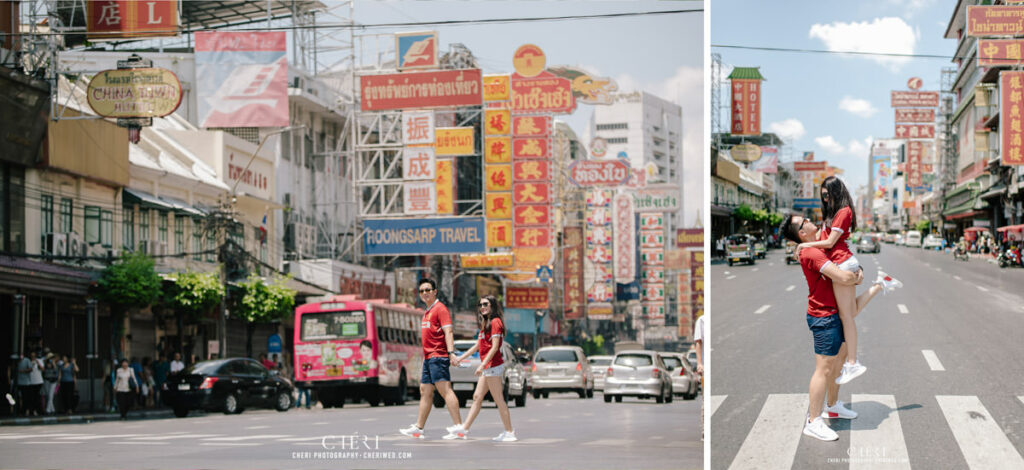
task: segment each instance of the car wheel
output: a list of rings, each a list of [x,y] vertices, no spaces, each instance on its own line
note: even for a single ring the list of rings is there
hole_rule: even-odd
[[[290,394],[282,391],[278,395],[276,401],[276,407],[277,411],[282,412],[288,411],[292,405],[292,398]]]
[[[468,399],[467,397],[458,397],[458,404],[459,408],[463,408],[466,406]]]
[[[517,408],[525,407],[527,397],[527,393],[525,389],[525,383],[524,383],[521,394],[515,398],[515,404]]]
[[[612,396],[610,395],[604,394],[603,396],[605,404],[606,403],[611,403],[612,399]]]
[[[665,391],[663,387],[659,395],[655,397],[656,403],[660,404],[665,403],[666,399],[665,398]]]
[[[614,398],[616,403],[621,403],[623,398],[622,396],[615,396]]]
[[[366,394],[365,398],[367,402],[371,407],[378,407],[381,401],[380,395],[377,390],[372,390]]]
[[[549,392],[542,392],[543,398],[548,399],[549,397]]]
[[[669,390],[665,398],[665,402],[668,403],[672,403],[674,399],[674,395],[672,391],[673,390]]]
[[[179,407],[175,407],[177,408],[174,408],[174,415],[179,418],[183,418],[187,416],[189,412],[188,408]]]
[[[225,414],[231,414],[240,413],[238,405],[238,401],[236,397],[232,394],[228,394],[224,400],[223,406]]]
[[[535,390],[531,393],[533,393],[533,398],[536,399],[540,399],[541,394],[539,391]]]
[[[587,390],[587,398],[593,398],[594,394],[594,390],[595,389],[591,388]]]
[[[728,261],[728,266],[732,267],[733,265],[733,261],[731,260]]]

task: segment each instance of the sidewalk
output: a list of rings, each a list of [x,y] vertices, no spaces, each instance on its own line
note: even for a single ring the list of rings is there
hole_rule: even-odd
[[[98,412],[96,413],[83,413],[71,415],[40,416],[32,417],[8,417],[0,419],[0,426],[56,424],[85,423],[100,421],[116,421],[120,419],[120,414],[115,412],[113,413]],[[151,419],[160,419],[173,417],[173,410],[169,409],[141,410],[128,411],[128,420]]]

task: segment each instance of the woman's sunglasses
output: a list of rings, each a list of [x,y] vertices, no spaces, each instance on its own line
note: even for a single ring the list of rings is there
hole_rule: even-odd
[[[489,302],[480,302],[478,305],[481,307],[488,307],[490,306]]]

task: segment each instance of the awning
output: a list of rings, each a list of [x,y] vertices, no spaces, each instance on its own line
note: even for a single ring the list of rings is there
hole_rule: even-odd
[[[983,199],[987,199],[1004,194],[1007,189],[1005,185],[1001,182],[992,187],[987,191],[979,196],[979,197]]]
[[[1020,224],[1018,225],[1006,226],[998,228],[996,231],[999,232],[1024,232],[1024,224]]]
[[[128,202],[137,203],[142,206],[151,207],[164,210],[174,210],[174,206],[163,200],[151,194],[138,190],[126,188],[123,188],[123,201]]]
[[[176,211],[190,214],[194,216],[203,217],[207,216],[207,212],[194,207],[183,201],[175,198],[167,197],[160,198],[173,207]]]
[[[984,227],[972,227],[965,229],[965,233],[972,232],[983,232],[988,231],[988,228]]]

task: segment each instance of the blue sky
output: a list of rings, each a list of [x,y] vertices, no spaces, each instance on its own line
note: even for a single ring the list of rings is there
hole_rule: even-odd
[[[684,117],[684,221],[690,225],[703,204],[704,149],[702,141],[704,117],[703,81],[704,31],[703,13],[681,14],[600,19],[482,25],[373,29],[373,33],[425,30],[438,30],[442,53],[452,43],[462,43],[478,57],[486,73],[512,73],[512,54],[520,46],[529,42],[544,49],[548,65],[579,65],[597,75],[616,79],[621,91],[643,90],[682,105]],[[689,1],[515,2],[493,1],[486,2],[439,1],[435,2],[356,2],[354,20],[361,24],[476,19],[581,15],[703,8],[703,1]],[[581,138],[592,111],[590,105],[580,105],[573,115],[556,117],[569,123]]]
[[[869,144],[871,140],[891,137],[894,132],[893,111],[890,105],[890,90],[907,90],[907,80],[913,76],[923,78],[923,90],[939,90],[941,68],[954,67],[950,59],[886,57],[764,51],[713,47],[719,45],[953,56],[957,41],[944,39],[945,30],[957,2],[950,0],[790,1],[782,3],[757,0],[714,0],[711,4],[711,52],[721,54],[727,75],[732,66],[759,67],[766,80],[763,84],[762,131],[782,134],[789,145],[780,155],[798,156],[804,151],[815,151],[816,160],[824,160],[845,170],[844,178],[851,190],[867,184]],[[729,96],[726,88],[722,96],[723,105],[728,106]],[[723,126],[728,127],[727,114],[722,114]]]

